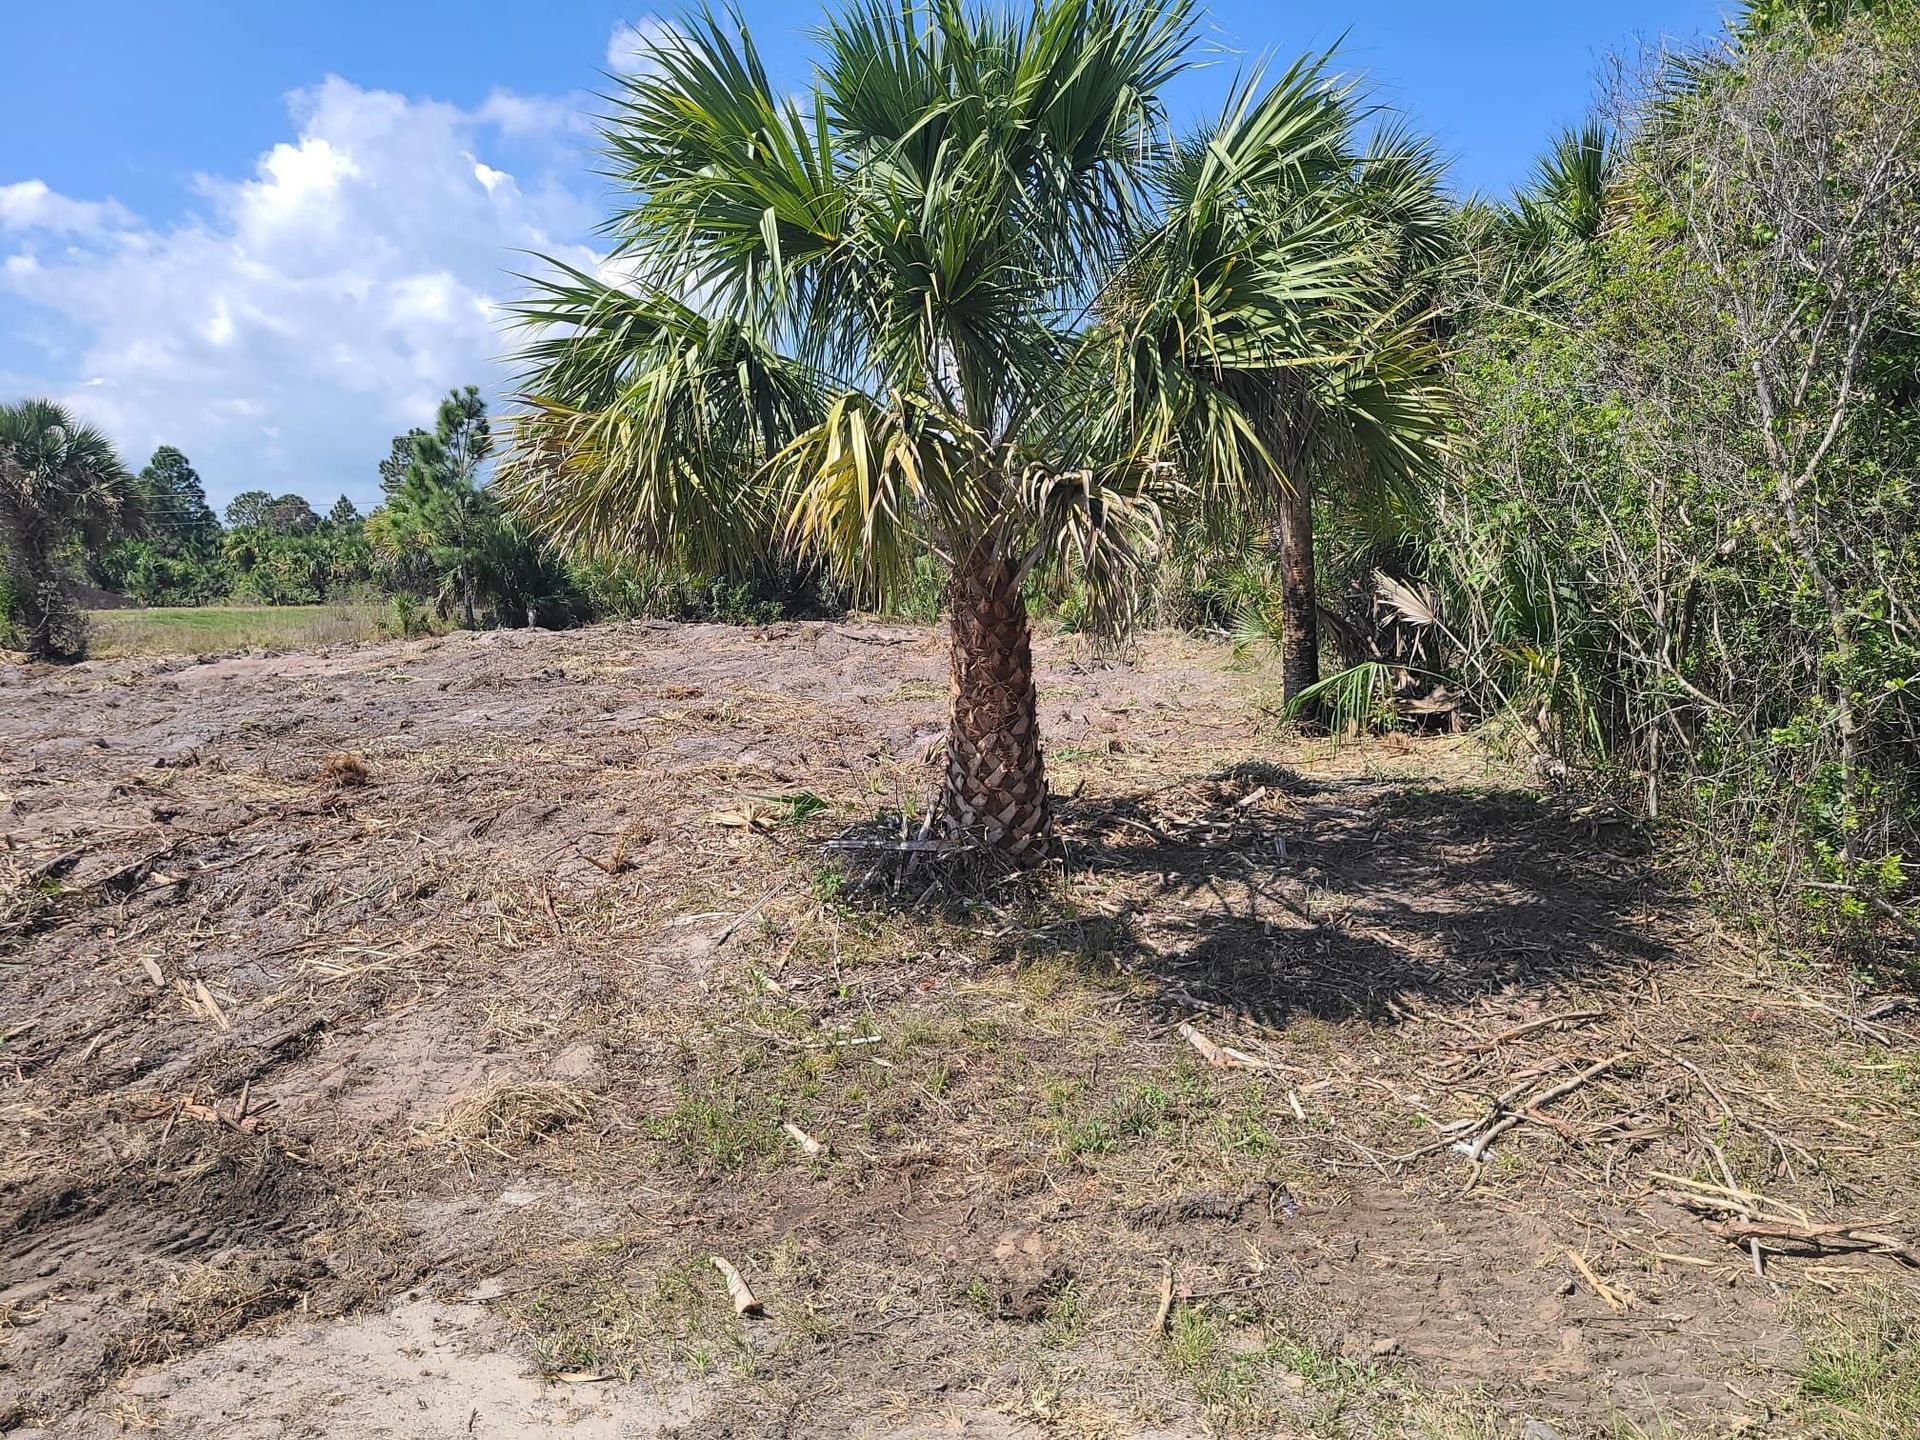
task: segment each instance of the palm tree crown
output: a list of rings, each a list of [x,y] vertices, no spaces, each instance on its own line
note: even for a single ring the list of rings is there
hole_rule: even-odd
[[[76,659],[84,650],[84,622],[68,598],[61,566],[64,551],[77,540],[97,551],[113,533],[139,526],[139,486],[101,430],[82,424],[53,400],[31,399],[0,408],[0,541],[15,602],[22,613],[28,652],[35,659]]]

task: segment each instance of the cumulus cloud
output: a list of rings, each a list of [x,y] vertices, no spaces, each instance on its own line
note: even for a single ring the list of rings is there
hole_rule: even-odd
[[[377,465],[394,433],[427,420],[448,387],[471,382],[499,391],[511,342],[501,310],[537,251],[589,268],[599,259],[587,244],[595,211],[562,177],[578,172],[568,103],[497,93],[473,110],[361,87],[333,76],[289,98],[292,138],[269,147],[246,179],[202,177],[196,182],[197,214],[170,227],[146,224],[110,200],[69,199],[32,180],[0,187],[0,225],[13,240],[0,266],[0,370],[11,392],[51,392],[107,427],[136,464],[158,443],[177,444],[195,461],[216,501],[248,488],[295,489],[320,502],[344,491],[363,504],[377,497]]]
[[[580,94],[569,96],[530,96],[496,88],[472,113],[478,123],[494,126],[507,137],[546,138],[561,132],[589,133],[593,127],[587,109],[588,97]]]
[[[91,202],[69,199],[53,191],[43,180],[31,179],[0,186],[0,230],[40,230],[58,233],[89,234],[133,223],[133,216],[115,200]]]

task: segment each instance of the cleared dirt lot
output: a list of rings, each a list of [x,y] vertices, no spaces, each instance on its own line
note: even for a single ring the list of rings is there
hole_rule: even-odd
[[[1258,704],[1267,682],[1211,643],[1156,635],[1112,663],[1065,639],[1041,644],[1043,718],[1071,865],[1032,894],[888,880],[884,845],[928,790],[945,697],[941,635],[917,628],[792,623],[759,630],[659,625],[472,635],[261,658],[126,660],[0,672],[0,1431],[199,1436],[902,1436],[1503,1435],[1540,1419],[1562,1434],[1898,1434],[1897,1393],[1820,1394],[1806,1379],[1841,1345],[1911,1363],[1909,1266],[1920,1128],[1914,1011],[1726,935],[1625,826],[1533,794],[1459,737],[1341,747],[1280,737]],[[711,1254],[737,1266],[765,1314],[736,1317]]]

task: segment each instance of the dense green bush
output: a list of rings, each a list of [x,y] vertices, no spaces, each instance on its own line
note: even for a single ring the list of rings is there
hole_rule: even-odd
[[[1910,8],[1881,7],[1824,30],[1776,23],[1732,52],[1668,65],[1644,95],[1597,234],[1571,247],[1550,291],[1521,304],[1490,288],[1466,295],[1454,365],[1464,423],[1450,476],[1433,498],[1424,562],[1435,604],[1407,603],[1402,623],[1442,634],[1455,678],[1481,713],[1517,716],[1531,741],[1691,832],[1741,895],[1786,912],[1880,922],[1906,898],[1920,834],[1920,450],[1920,345],[1920,33]]]

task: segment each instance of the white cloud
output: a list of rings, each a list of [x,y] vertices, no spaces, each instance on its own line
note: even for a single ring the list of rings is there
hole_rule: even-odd
[[[606,50],[606,68],[614,74],[634,75],[649,73],[658,65],[654,55],[662,44],[678,36],[679,32],[672,23],[648,14],[635,22],[617,21],[613,27]]]
[[[497,88],[473,111],[473,118],[480,123],[497,127],[502,134],[512,137],[543,137],[566,131],[587,132],[592,128],[586,109],[586,97],[579,95],[563,97],[523,95]]]
[[[501,328],[501,307],[538,251],[590,269],[599,258],[585,243],[595,210],[557,176],[577,139],[555,103],[497,93],[474,110],[372,90],[335,77],[289,98],[295,136],[267,149],[247,179],[199,178],[200,214],[171,228],[146,225],[113,202],[69,199],[32,180],[0,188],[0,224],[20,236],[0,272],[0,369],[12,390],[53,393],[107,427],[136,464],[158,443],[176,444],[192,458],[217,502],[248,488],[297,489],[319,504],[344,491],[364,506],[377,497],[377,467],[394,433],[427,420],[448,387],[471,382],[499,392],[513,338]]]
[[[0,228],[15,230],[39,230],[85,235],[132,224],[133,216],[115,200],[94,202],[73,200],[60,195],[38,178],[0,186]]]

